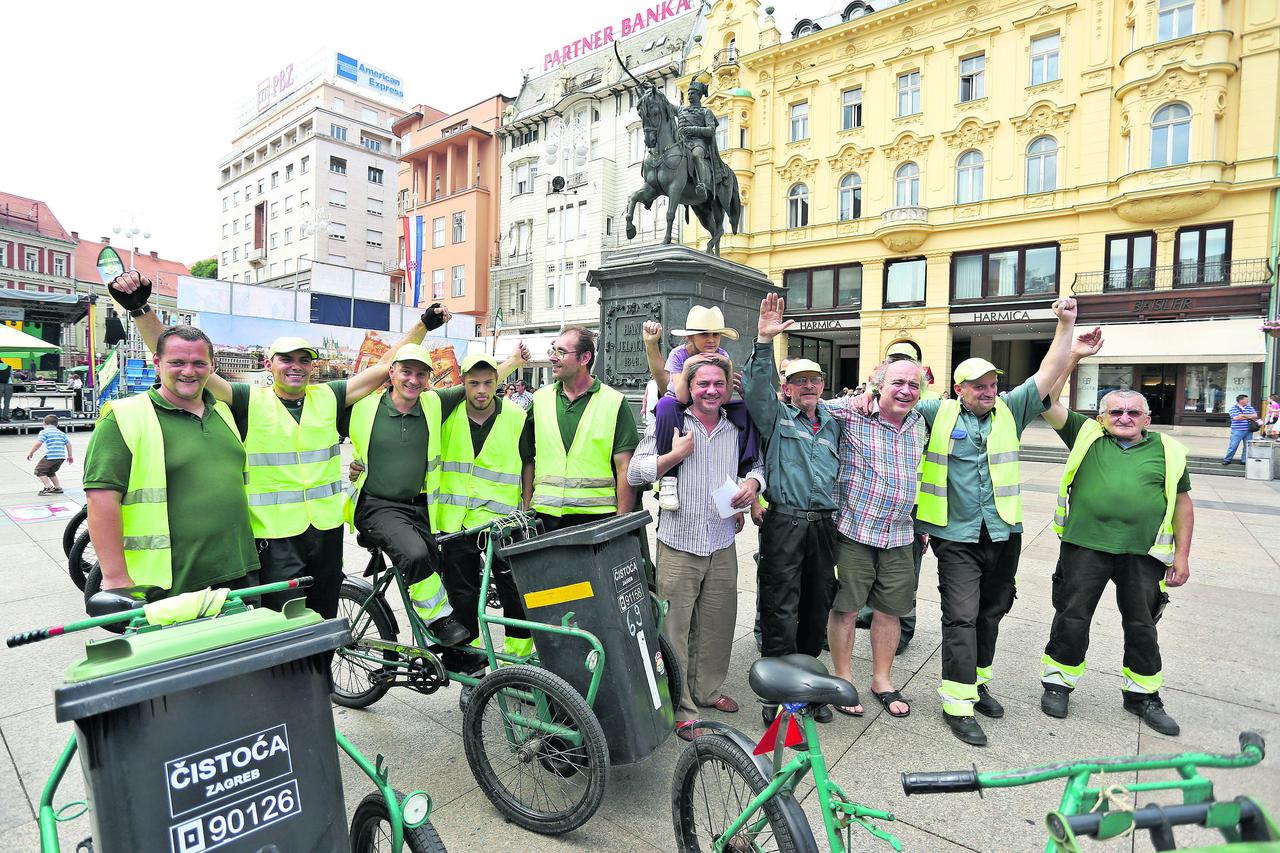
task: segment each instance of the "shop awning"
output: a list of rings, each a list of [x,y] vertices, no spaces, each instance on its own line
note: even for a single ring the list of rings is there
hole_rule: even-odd
[[[1102,326],[1104,346],[1100,355],[1087,359],[1089,364],[1133,364],[1156,363],[1182,364],[1240,362],[1264,362],[1266,357],[1265,335],[1261,330],[1262,318],[1240,318],[1235,319],[1154,323],[1112,324]]]
[[[39,355],[47,353],[58,353],[62,349],[56,344],[47,342],[7,325],[0,325],[0,354],[9,357],[34,358]]]

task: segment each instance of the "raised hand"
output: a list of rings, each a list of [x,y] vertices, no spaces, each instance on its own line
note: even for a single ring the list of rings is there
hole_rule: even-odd
[[[642,327],[642,339],[645,344],[654,343],[660,344],[662,339],[663,328],[661,324],[655,321],[645,321]]]
[[[777,294],[769,294],[761,302],[758,324],[758,335],[760,340],[768,341],[773,339],[776,335],[789,329],[795,320],[784,320],[783,315],[785,311],[785,300]]]
[[[1074,298],[1066,297],[1056,300],[1053,304],[1052,309],[1055,315],[1061,320],[1067,320],[1072,323],[1076,322],[1077,314],[1077,304]]]
[[[1077,335],[1072,345],[1071,350],[1072,355],[1078,358],[1084,358],[1097,354],[1104,344],[1100,327],[1095,327],[1094,329]]]
[[[142,308],[147,302],[152,291],[152,282],[144,277],[139,271],[133,270],[118,276],[109,283],[108,287],[113,298],[124,308],[131,311]]]
[[[531,351],[522,338],[517,344],[512,354],[522,363],[529,363],[532,358]]]

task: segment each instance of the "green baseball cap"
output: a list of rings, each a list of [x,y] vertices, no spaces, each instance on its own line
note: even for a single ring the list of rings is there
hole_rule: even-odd
[[[989,373],[994,372],[998,375],[1003,375],[1004,371],[1000,370],[988,360],[977,357],[973,357],[961,362],[955,369],[953,376],[955,383],[961,383],[975,380]]]
[[[499,372],[499,365],[496,359],[481,351],[477,351],[470,354],[465,358],[460,367],[461,373],[465,375],[478,366],[486,366],[492,368],[495,372]]]
[[[268,360],[276,354],[280,354],[301,351],[308,353],[314,359],[319,358],[318,350],[310,345],[303,337],[286,336],[275,339],[269,347],[267,356]]]

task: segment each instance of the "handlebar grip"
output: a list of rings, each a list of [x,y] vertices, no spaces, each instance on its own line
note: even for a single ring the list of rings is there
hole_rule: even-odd
[[[906,773],[901,774],[902,785],[905,795],[915,794],[966,792],[978,791],[980,787],[975,769],[950,771]]]
[[[1256,731],[1246,731],[1239,734],[1239,741],[1242,751],[1248,746],[1256,746],[1265,758],[1265,742],[1263,737]]]
[[[46,639],[48,636],[48,629],[36,629],[9,636],[6,641],[6,647],[12,648]]]

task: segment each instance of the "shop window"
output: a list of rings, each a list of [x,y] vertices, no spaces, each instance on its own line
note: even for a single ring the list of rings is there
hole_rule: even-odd
[[[951,257],[952,301],[958,301],[1042,295],[1051,296],[1058,294],[1058,245],[1014,247],[956,254]]]
[[[1154,288],[1153,274],[1155,237],[1154,232],[1142,232],[1133,234],[1109,235],[1107,239],[1104,278],[1104,291],[1130,290],[1146,290]]]
[[[1151,151],[1150,164],[1151,168],[1159,168],[1187,163],[1190,159],[1191,110],[1181,103],[1173,103],[1162,107],[1153,115],[1151,131]]]
[[[832,374],[833,342],[829,340],[808,337],[792,333],[788,338],[788,358],[804,358],[814,361],[822,367],[825,377],[829,378]],[[825,387],[823,395],[829,398],[833,392],[833,388]]]
[[[925,298],[926,270],[926,261],[923,257],[889,261],[885,265],[885,289],[883,302],[887,306],[923,305]]]
[[[1226,363],[1228,364],[1185,365],[1185,389],[1183,399],[1183,413],[1225,414],[1239,394],[1251,394],[1253,365],[1249,363]]]
[[[783,277],[787,288],[787,307],[792,310],[827,309],[838,307],[859,308],[861,300],[861,264],[794,270],[788,270]]]
[[[1176,236],[1176,261],[1174,271],[1174,287],[1197,287],[1225,285],[1230,283],[1230,257],[1231,223],[1187,227],[1179,229]]]

